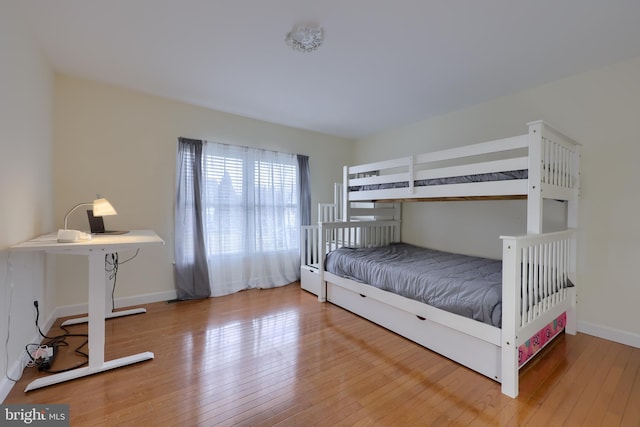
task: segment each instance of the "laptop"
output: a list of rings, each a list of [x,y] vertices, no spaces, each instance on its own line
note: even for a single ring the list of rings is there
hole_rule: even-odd
[[[90,228],[91,234],[110,234],[114,235],[127,233],[129,231],[110,230],[106,230],[102,216],[93,216],[93,210],[87,210],[87,212]]]

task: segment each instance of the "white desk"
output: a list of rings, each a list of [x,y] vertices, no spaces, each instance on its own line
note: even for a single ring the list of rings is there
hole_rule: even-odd
[[[106,308],[109,302],[105,290],[106,285],[105,268],[105,255],[122,250],[129,250],[155,244],[164,244],[163,240],[154,232],[149,230],[133,230],[125,234],[119,235],[104,235],[94,236],[91,240],[74,243],[57,243],[57,233],[47,234],[11,247],[11,251],[40,251],[87,256],[89,262],[88,329],[89,340],[88,347],[89,360],[88,366],[61,373],[39,378],[27,385],[25,392],[31,390],[74,379],[139,362],[152,359],[155,355],[151,352],[145,352],[108,361],[104,361],[105,333],[105,315],[112,310]]]

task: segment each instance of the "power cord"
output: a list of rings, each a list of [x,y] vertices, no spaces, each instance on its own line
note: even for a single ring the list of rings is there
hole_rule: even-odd
[[[117,275],[119,266],[119,260],[118,262],[119,254],[117,253],[113,253],[105,255],[105,271],[110,273],[109,280],[113,280],[113,285],[111,295],[111,299],[112,311],[115,310],[115,292],[117,279]],[[109,262],[109,257],[111,257],[111,262]]]
[[[127,259],[121,262],[119,260],[119,256],[118,252],[105,255],[105,271],[110,273],[109,280],[113,280],[113,285],[111,295],[111,299],[112,311],[115,310],[115,292],[116,288],[117,276],[119,265],[124,264],[130,261],[136,257],[139,253],[139,249],[137,249],[134,255]]]
[[[27,344],[25,348],[30,361],[27,366],[37,366],[39,370],[52,374],[66,372],[84,366],[88,364],[89,355],[80,349],[88,345],[88,334],[83,334],[71,333],[65,326],[59,326],[65,333],[61,335],[51,337],[44,334],[39,325],[39,318],[40,314],[38,301],[34,301],[34,306],[36,310],[36,320],[35,318],[36,327],[41,336],[49,341],[43,344]],[[71,367],[60,370],[51,370],[51,366],[58,351],[58,347],[70,345],[66,341],[67,337],[82,337],[86,339],[75,349],[75,353],[87,359],[81,363]],[[30,351],[30,347],[36,347],[34,351]]]

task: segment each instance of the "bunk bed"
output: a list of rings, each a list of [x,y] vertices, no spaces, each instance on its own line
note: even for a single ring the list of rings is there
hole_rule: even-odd
[[[351,311],[501,383],[501,391],[512,398],[518,396],[519,370],[560,332],[576,334],[576,234],[579,188],[579,144],[557,131],[542,121],[528,123],[529,133],[519,136],[429,153],[344,168],[343,182],[337,186],[334,203],[319,206],[317,225],[303,227],[301,235],[301,286],[317,295],[321,302],[327,301]],[[492,300],[493,308],[483,309],[489,313],[486,320],[473,315],[478,308],[433,306],[433,294],[421,299],[400,289],[392,289],[399,283],[409,283],[421,293],[425,294],[415,277],[393,278],[394,286],[384,285],[380,276],[388,276],[398,252],[414,251],[401,242],[400,202],[439,200],[501,200],[506,199],[527,199],[527,233],[520,236],[501,236],[503,248],[502,261],[464,258],[460,261],[470,271],[468,262],[494,262],[480,281],[488,281]],[[559,200],[567,203],[566,230],[543,233],[543,199]],[[364,257],[365,253],[382,249],[378,265],[370,260],[349,270],[351,261],[338,260],[338,255]],[[473,278],[462,276],[463,285],[454,285],[462,293]],[[445,273],[447,286],[452,286],[449,279],[460,275],[454,271]],[[401,258],[398,270],[411,270]],[[437,255],[449,259],[455,255],[435,251]],[[435,295],[442,295],[442,288],[436,288]],[[374,271],[376,265],[383,269],[382,273]],[[467,297],[456,295],[453,299],[462,300]],[[414,270],[429,270],[419,266]]]

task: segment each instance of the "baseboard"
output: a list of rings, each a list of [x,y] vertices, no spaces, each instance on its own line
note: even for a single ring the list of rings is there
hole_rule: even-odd
[[[177,293],[174,289],[173,291],[167,291],[121,298],[115,299],[115,305],[116,309],[120,308],[165,301],[173,300],[177,298]],[[52,315],[53,320],[62,317],[74,316],[87,313],[88,311],[88,303],[82,303],[57,307]]]
[[[636,348],[640,348],[640,335],[621,330],[587,322],[579,321],[578,324],[578,330],[579,332],[594,336],[611,341],[631,346]]]
[[[5,401],[4,400],[8,395],[14,386],[14,382],[9,380],[5,375],[4,377],[0,378],[0,403]],[[20,374],[21,369],[20,369],[19,362],[14,364],[8,371],[10,376],[17,379]]]
[[[15,384],[14,382],[10,380],[4,375],[0,380],[0,403],[3,402],[10,392]],[[21,365],[20,361],[16,361],[8,370],[7,373],[11,378],[18,379],[21,375],[23,369],[24,369]]]
[[[12,389],[15,383],[7,378],[7,375],[15,380],[20,378],[25,367],[23,363],[23,358],[25,358],[26,354],[21,352],[21,358],[13,363],[12,366],[7,369],[7,374],[0,378],[0,403],[4,402],[4,400]],[[30,342],[35,343],[40,343],[42,339],[38,333]]]

